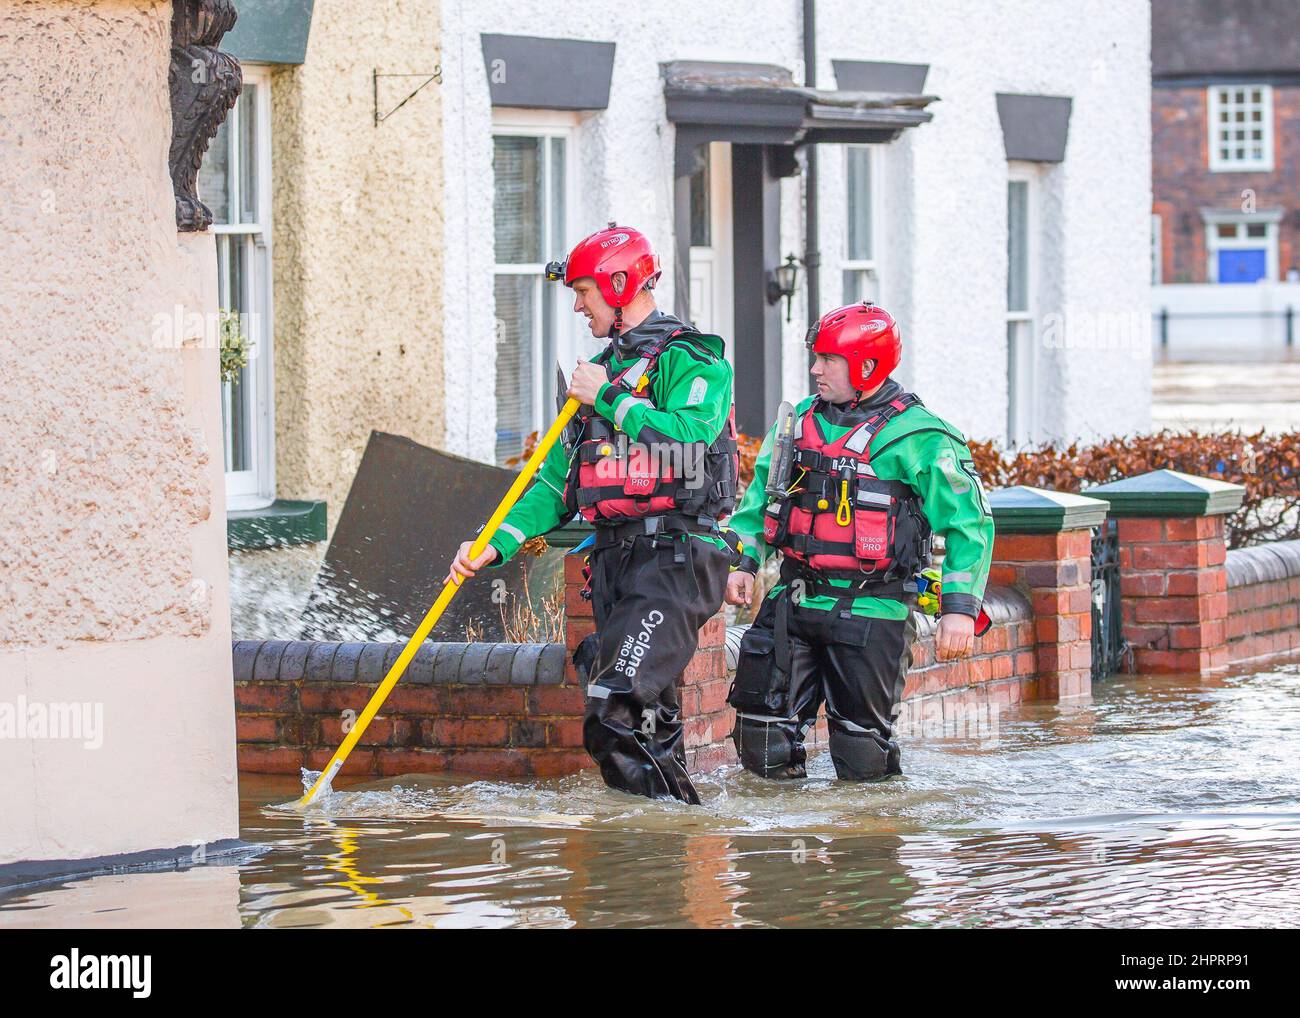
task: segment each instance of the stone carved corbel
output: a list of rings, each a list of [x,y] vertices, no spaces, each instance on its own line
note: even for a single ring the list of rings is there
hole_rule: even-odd
[[[232,0],[173,0],[171,60],[169,78],[173,131],[168,160],[174,189],[177,229],[183,233],[205,230],[212,224],[212,213],[196,195],[196,178],[204,152],[242,90],[242,73],[236,58],[216,49],[222,37],[234,25],[237,15]]]

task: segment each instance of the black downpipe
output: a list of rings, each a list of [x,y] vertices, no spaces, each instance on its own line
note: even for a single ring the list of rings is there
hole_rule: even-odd
[[[818,319],[820,308],[818,188],[817,145],[810,144],[805,147],[806,164],[805,179],[805,242],[804,265],[806,277],[807,307],[807,323],[810,328]],[[804,86],[811,88],[816,87],[816,45],[815,0],[803,0],[802,14],[803,22]],[[812,365],[812,354],[809,350],[808,365]]]

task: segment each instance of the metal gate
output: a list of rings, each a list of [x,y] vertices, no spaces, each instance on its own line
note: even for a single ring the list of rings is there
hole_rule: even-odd
[[[1127,648],[1123,640],[1117,524],[1114,519],[1106,519],[1093,533],[1091,552],[1092,679],[1096,681],[1120,671]]]

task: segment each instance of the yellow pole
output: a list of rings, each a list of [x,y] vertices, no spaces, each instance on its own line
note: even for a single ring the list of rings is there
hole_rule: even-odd
[[[298,806],[304,806],[312,802],[321,788],[329,785],[373,719],[461,585],[451,581],[445,581],[442,591],[371,698],[329,763],[312,787],[299,801]],[[549,429],[472,545],[469,554],[471,561],[481,555],[502,521],[521,495],[536,471],[578,409],[578,401],[570,397]]]

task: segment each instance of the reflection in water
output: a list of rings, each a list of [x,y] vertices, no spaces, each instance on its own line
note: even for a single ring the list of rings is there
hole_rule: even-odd
[[[906,742],[903,778],[865,786],[838,783],[825,756],[814,759],[809,779],[793,784],[767,782],[732,767],[699,779],[703,809],[610,792],[592,772],[554,781],[515,783],[410,777],[337,792],[302,812],[289,807],[299,790],[293,780],[243,776],[243,837],[264,846],[259,856],[238,866],[239,915],[245,926],[461,927],[508,926],[916,926],[1294,925],[1300,906],[1300,797],[1295,749],[1300,731],[1300,667],[1290,664],[1260,673],[1203,680],[1119,677],[1100,685],[1094,700],[1073,704],[1027,704],[1005,710],[981,739],[912,738]],[[98,906],[92,880],[0,899],[0,925],[93,921]],[[146,915],[145,875],[116,877],[119,923]],[[201,868],[172,878],[199,879]]]

